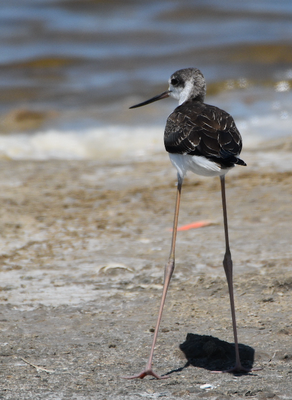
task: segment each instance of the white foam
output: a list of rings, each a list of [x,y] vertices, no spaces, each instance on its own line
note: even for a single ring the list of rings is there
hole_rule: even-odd
[[[274,140],[283,137],[292,136],[292,118],[289,114],[284,114],[279,116],[273,115],[268,115],[260,117],[254,116],[244,120],[237,122],[237,126],[242,135],[244,147],[247,148],[252,148],[264,140]]]
[[[138,127],[112,126],[91,128],[80,130],[70,130],[64,131],[55,129],[51,129],[31,134],[17,133],[6,135],[0,135],[0,158],[41,160],[52,159],[86,159],[107,160],[144,157],[148,157],[158,152],[164,152],[163,137],[164,125],[151,127]],[[243,138],[243,144],[245,149],[254,148],[263,140],[275,139],[292,135],[292,118],[289,114],[281,115],[283,116],[269,115],[259,117],[255,116],[237,121],[236,122]]]
[[[109,126],[109,127],[87,129],[80,131],[73,131],[49,130],[32,134],[13,134],[0,136],[0,157],[7,157],[13,159],[32,159],[36,160],[57,159],[97,159],[104,160],[127,157],[134,158],[150,154],[156,151],[163,150],[163,127],[156,127],[146,128]]]

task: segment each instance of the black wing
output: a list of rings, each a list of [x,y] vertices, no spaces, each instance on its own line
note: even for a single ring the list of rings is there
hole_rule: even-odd
[[[246,165],[242,160],[238,158],[242,148],[242,143],[241,136],[232,117],[227,113],[219,108],[196,101],[189,101],[176,108],[172,114],[168,117],[165,130],[164,137],[165,148],[169,153],[186,154],[204,156],[209,159],[217,162],[223,166],[228,167],[235,164]]]

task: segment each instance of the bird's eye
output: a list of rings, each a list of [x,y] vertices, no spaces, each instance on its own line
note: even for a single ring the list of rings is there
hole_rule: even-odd
[[[177,86],[179,82],[178,79],[174,78],[171,79],[171,83],[173,86]]]

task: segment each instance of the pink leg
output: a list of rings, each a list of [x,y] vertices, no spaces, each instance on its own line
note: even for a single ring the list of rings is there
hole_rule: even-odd
[[[162,296],[154,335],[150,353],[145,369],[139,374],[133,376],[125,377],[123,378],[129,379],[133,379],[138,378],[143,379],[147,375],[153,376],[158,379],[166,379],[166,376],[160,376],[155,373],[152,369],[152,363],[154,351],[159,329],[160,324],[161,320],[167,292],[174,269],[175,265],[175,247],[177,231],[178,218],[180,202],[181,195],[181,191],[183,180],[179,175],[178,177],[178,181],[176,201],[174,218],[172,238],[170,255],[168,262],[165,267],[164,283]]]
[[[229,244],[228,226],[227,217],[226,197],[225,192],[225,177],[224,175],[220,177],[221,185],[222,200],[223,212],[224,226],[225,236],[226,250],[224,258],[223,263],[228,285],[231,309],[231,312],[233,328],[235,348],[235,366],[227,371],[213,371],[218,373],[223,372],[250,372],[252,369],[244,368],[241,364],[239,352],[237,330],[235,310],[234,296],[233,281],[233,266]]]

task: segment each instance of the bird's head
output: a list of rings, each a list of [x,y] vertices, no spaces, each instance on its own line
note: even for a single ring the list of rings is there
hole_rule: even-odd
[[[161,94],[143,102],[130,107],[131,109],[143,106],[162,99],[166,98],[170,96],[179,101],[180,105],[189,100],[197,100],[203,102],[205,97],[206,91],[206,85],[204,77],[200,70],[196,68],[188,68],[179,70],[172,74],[168,82],[169,86],[168,90],[162,93]]]

